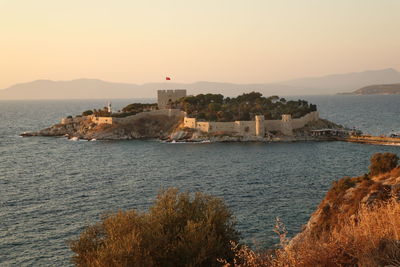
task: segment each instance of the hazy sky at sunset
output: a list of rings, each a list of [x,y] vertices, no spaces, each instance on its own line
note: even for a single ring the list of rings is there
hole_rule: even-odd
[[[241,83],[270,82],[294,78],[392,67],[400,70],[400,0],[212,0],[140,0],[0,0],[0,89],[15,83],[41,79],[66,80],[80,78],[97,78],[110,81],[140,83],[162,81],[169,74],[175,82],[220,81]]]

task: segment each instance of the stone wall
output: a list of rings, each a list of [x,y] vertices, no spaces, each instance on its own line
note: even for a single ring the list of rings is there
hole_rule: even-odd
[[[111,117],[96,117],[92,115],[88,116],[91,120],[94,123],[98,125],[101,124],[125,123],[126,123],[130,121],[144,118],[150,116],[148,115],[153,116],[162,115],[170,117],[180,117],[184,118],[186,114],[186,113],[178,109],[165,109],[161,110],[154,110],[141,112],[137,114],[123,118]]]
[[[101,124],[113,124],[113,122],[116,122],[116,118],[110,117],[98,117],[92,116],[94,117],[91,117],[92,122],[98,125]]]
[[[320,119],[317,110],[297,119],[292,119],[291,115],[287,114],[282,115],[282,120],[265,120],[263,116],[261,115],[256,116],[254,121],[245,121],[223,122],[199,122],[194,118],[184,117],[184,127],[195,129],[208,133],[225,132],[245,136],[257,136],[261,137],[265,136],[266,132],[274,131],[278,131],[288,136],[293,135],[293,130],[304,127],[307,123]]]
[[[158,90],[157,93],[157,98],[158,108],[161,109],[165,109],[170,108],[170,105],[169,104],[174,102],[183,97],[186,97],[186,90],[184,89],[178,89],[176,90]]]
[[[86,116],[82,116],[82,117],[66,118],[62,118],[61,120],[61,124],[77,123],[81,122],[84,119],[86,119]]]
[[[294,119],[292,119],[292,125],[293,129],[296,129],[304,127],[306,124],[312,121],[315,121],[319,119],[319,113],[318,111],[314,111],[314,112],[309,113],[304,116],[300,118]]]
[[[161,110],[157,110],[147,111],[141,112],[135,115],[123,118],[122,119],[122,120],[127,119],[129,120],[134,119],[139,119],[143,117],[147,117],[149,115],[165,115],[170,117],[174,116],[178,116],[184,118],[186,114],[185,112],[178,109],[159,109]]]
[[[238,134],[244,136],[255,136],[256,134],[256,122],[254,121],[235,121],[236,129],[235,129]]]

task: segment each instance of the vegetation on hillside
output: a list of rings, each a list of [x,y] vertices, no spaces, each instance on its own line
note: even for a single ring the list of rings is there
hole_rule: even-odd
[[[392,153],[377,153],[372,156],[371,160],[371,164],[369,168],[370,170],[371,175],[376,175],[390,171],[398,165],[398,161],[399,159],[397,155]]]
[[[310,104],[306,100],[288,101],[284,98],[280,98],[277,96],[263,97],[261,93],[255,92],[245,93],[234,98],[226,97],[220,94],[201,94],[194,96],[188,96],[176,101],[175,106],[179,107],[186,112],[190,117],[194,117],[200,120],[213,121],[218,121],[222,122],[226,121],[245,120],[252,120],[255,115],[264,115],[266,119],[281,119],[281,114],[291,114],[293,118],[298,118],[303,116],[312,111],[316,111],[316,105]]]
[[[86,228],[79,238],[71,242],[71,248],[75,254],[72,261],[78,266],[169,266],[219,266],[217,259],[222,258],[233,259],[233,253],[230,247],[230,240],[238,241],[239,237],[238,233],[235,229],[235,222],[232,215],[221,199],[199,193],[192,197],[187,193],[179,193],[176,188],[161,192],[148,213],[140,213],[134,210],[107,215],[101,222]]]

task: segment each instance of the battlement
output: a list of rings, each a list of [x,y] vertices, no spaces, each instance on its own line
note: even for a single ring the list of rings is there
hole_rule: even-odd
[[[175,93],[182,93],[186,94],[186,89],[176,89],[170,90],[172,89],[169,89],[165,90],[158,90],[158,94],[166,93],[170,94]]]
[[[177,89],[173,90],[158,90],[157,93],[157,99],[158,107],[159,109],[163,109],[172,108],[172,104],[179,99],[183,97],[186,97],[186,90],[184,89]]]

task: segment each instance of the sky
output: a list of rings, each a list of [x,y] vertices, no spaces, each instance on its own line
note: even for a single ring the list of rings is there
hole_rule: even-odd
[[[67,80],[82,78],[96,78],[108,81],[136,83],[159,82],[169,76],[176,82],[212,81],[242,83],[256,83],[273,82],[296,78],[388,68],[400,69],[400,0],[192,0],[16,0],[0,0],[0,88],[5,88],[13,84],[40,79]]]

